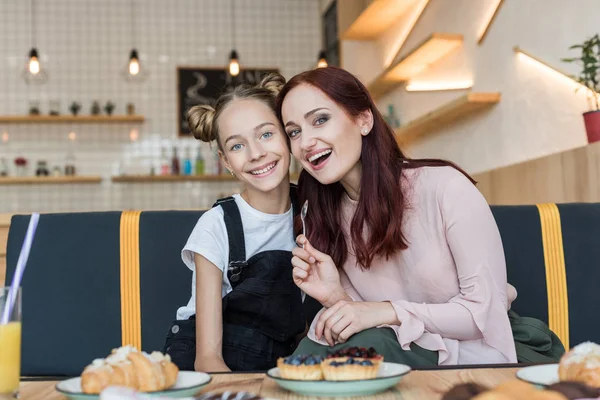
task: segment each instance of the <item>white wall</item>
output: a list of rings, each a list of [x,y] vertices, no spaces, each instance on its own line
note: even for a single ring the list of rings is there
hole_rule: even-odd
[[[128,173],[148,173],[151,165],[159,160],[161,146],[178,147],[180,156],[184,147],[192,147],[194,156],[199,144],[191,139],[177,139],[176,66],[225,66],[232,46],[230,8],[231,0],[135,0],[137,46],[143,63],[151,72],[146,82],[138,85],[127,84],[120,75],[132,46],[130,31],[130,0],[35,0],[37,45],[50,78],[45,86],[29,86],[19,77],[31,45],[29,38],[29,0],[1,0],[0,5],[0,115],[26,114],[30,100],[39,100],[43,113],[48,113],[49,100],[60,99],[61,113],[68,114],[69,103],[75,100],[83,104],[82,114],[89,114],[91,102],[97,98],[103,105],[110,99],[118,105],[115,113],[124,114],[127,101],[135,103],[137,112],[146,116],[146,122],[139,126],[139,139],[135,144],[128,141],[131,125],[49,124],[20,125],[0,123],[0,133],[9,133],[9,143],[0,142],[0,156],[11,161],[21,154],[33,165],[40,159],[46,159],[51,166],[64,166],[70,130],[78,133],[75,146],[78,171],[80,175],[100,175],[105,178],[102,184],[85,186],[0,186],[0,212],[53,211],[124,209],[200,208],[209,207],[219,195],[227,195],[239,189],[236,183],[113,184],[109,181],[120,163]],[[320,0],[236,0],[236,44],[242,67],[277,67],[288,78],[315,65],[321,44]],[[210,156],[209,148],[204,146],[205,159]]]
[[[498,91],[502,93],[502,101],[497,106],[439,130],[411,145],[407,150],[412,157],[439,157],[452,160],[474,173],[504,166],[585,145],[587,141],[581,113],[588,110],[584,92],[574,94],[574,84],[569,80],[521,59],[512,50],[517,45],[560,69],[570,73],[578,73],[578,66],[561,63],[560,58],[575,55],[567,49],[572,44],[579,43],[599,31],[600,2],[596,0],[506,0],[482,45],[476,43],[486,15],[497,0],[431,0],[404,44],[399,56],[403,56],[434,32],[461,33],[465,38],[463,47],[414,79],[420,81],[439,81],[473,79],[474,85],[472,90],[477,92]],[[379,106],[384,112],[390,103],[394,104],[400,116],[401,123],[405,123],[465,93],[464,91],[437,92],[406,92],[402,86],[380,99]],[[367,81],[374,76],[373,71],[345,62],[357,56],[346,52],[344,56],[344,67],[356,73]],[[380,65],[387,55],[382,52],[394,38],[388,34],[375,48],[380,52]],[[353,44],[345,44],[346,49]]]

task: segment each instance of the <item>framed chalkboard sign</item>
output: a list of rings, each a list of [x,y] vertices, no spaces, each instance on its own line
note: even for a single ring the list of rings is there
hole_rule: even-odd
[[[253,83],[258,83],[265,74],[272,72],[279,72],[277,68],[245,69],[241,70],[238,76],[232,77],[225,68],[195,67],[177,67],[178,93],[178,126],[179,136],[188,136],[190,133],[187,123],[186,115],[188,110],[193,106],[203,104],[214,105],[217,99],[222,92],[235,85],[244,82]]]

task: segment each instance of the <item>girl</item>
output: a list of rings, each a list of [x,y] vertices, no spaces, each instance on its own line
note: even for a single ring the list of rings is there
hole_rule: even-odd
[[[507,311],[517,292],[507,284],[505,262],[501,239],[489,206],[466,174],[448,162],[436,160],[410,160],[399,149],[392,130],[385,122],[365,87],[351,74],[341,69],[331,67],[308,71],[295,76],[283,88],[278,98],[277,112],[291,141],[292,152],[304,168],[299,181],[299,201],[308,200],[307,237],[299,236],[297,242],[305,247],[293,249],[294,280],[301,289],[324,306],[311,325],[308,338],[303,340],[296,352],[326,354],[330,346],[345,342],[374,347],[390,361],[414,365],[495,363],[516,362],[515,346]]]
[[[183,262],[193,271],[192,295],[189,303],[178,310],[176,323],[172,326],[166,340],[165,351],[181,369],[208,371],[265,370],[275,365],[277,358],[291,354],[295,347],[295,336],[304,331],[306,322],[302,309],[301,292],[292,280],[291,251],[294,246],[293,221],[294,208],[288,174],[291,157],[287,138],[274,112],[275,97],[285,81],[281,75],[269,74],[257,86],[241,85],[218,99],[214,108],[202,105],[191,108],[188,113],[188,121],[195,137],[205,142],[216,141],[220,157],[227,169],[245,185],[241,194],[219,200],[212,209],[202,215],[182,251]]]

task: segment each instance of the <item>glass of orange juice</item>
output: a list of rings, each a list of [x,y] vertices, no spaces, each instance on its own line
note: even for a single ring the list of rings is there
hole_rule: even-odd
[[[0,287],[0,399],[12,399],[18,397],[20,378],[21,338],[21,290],[18,288],[14,301],[12,311],[8,317],[8,322],[3,321],[2,317],[5,311],[5,306],[9,299],[10,287]]]

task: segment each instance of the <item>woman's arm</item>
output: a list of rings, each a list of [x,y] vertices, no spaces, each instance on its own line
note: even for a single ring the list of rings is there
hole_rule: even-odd
[[[194,259],[196,267],[196,349],[195,369],[198,371],[211,372],[226,372],[230,370],[223,360],[222,353],[222,282],[223,272],[212,263],[202,256],[198,254],[194,254]]]

